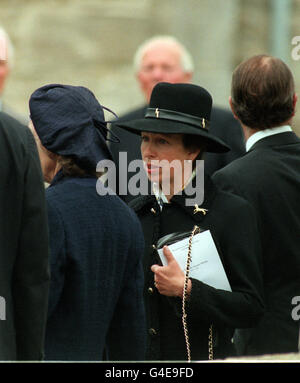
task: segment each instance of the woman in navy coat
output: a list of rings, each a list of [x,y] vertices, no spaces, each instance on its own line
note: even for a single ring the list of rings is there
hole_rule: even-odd
[[[103,186],[96,176],[96,166],[99,160],[112,158],[105,142],[107,129],[102,108],[91,92],[86,88],[60,85],[47,85],[35,91],[30,98],[30,108],[33,130],[37,140],[45,181],[51,184],[46,191],[50,236],[51,264],[51,282],[45,352],[46,360],[102,360],[104,349],[108,360],[143,360],[145,343],[144,310],[142,297],[143,277],[141,259],[144,243],[140,225],[133,211],[126,206],[116,195],[99,195]]]

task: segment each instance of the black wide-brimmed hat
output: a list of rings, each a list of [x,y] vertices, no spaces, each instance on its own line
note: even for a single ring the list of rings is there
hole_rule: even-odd
[[[106,143],[108,128],[104,117],[104,113],[103,109],[107,109],[100,104],[92,92],[88,89],[84,87],[58,84],[49,84],[39,88],[32,93],[29,102],[30,116],[36,131],[43,146],[50,151],[56,154],[72,157],[77,163],[85,169],[96,169],[97,162],[108,159],[112,161],[112,155]]]
[[[115,125],[137,134],[139,134],[143,131],[157,133],[176,133],[202,136],[206,145],[206,151],[213,152],[226,152],[231,149],[220,139],[209,132],[210,118],[212,106],[212,98],[208,91],[201,87],[193,84],[181,83],[174,84],[161,82],[154,87],[152,92],[149,106],[143,119],[133,120],[120,123],[116,122]]]

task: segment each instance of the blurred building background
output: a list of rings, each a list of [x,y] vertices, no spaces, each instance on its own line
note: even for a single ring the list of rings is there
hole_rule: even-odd
[[[143,103],[143,99],[136,82],[132,65],[132,59],[137,46],[149,37],[159,34],[171,34],[178,38],[191,52],[195,61],[195,74],[193,82],[205,87],[212,93],[215,104],[227,107],[232,71],[239,62],[255,54],[268,53],[280,57],[292,68],[297,84],[297,92],[300,86],[300,51],[298,60],[292,59],[292,38],[300,35],[300,0],[92,0],[0,0],[0,23],[8,32],[13,42],[15,49],[14,67],[8,80],[5,92],[5,101],[19,113],[28,115],[28,100],[31,93],[38,87],[48,83],[62,83],[86,86],[91,89],[102,104],[109,107],[120,114]],[[300,134],[300,110],[294,124],[295,130]]]

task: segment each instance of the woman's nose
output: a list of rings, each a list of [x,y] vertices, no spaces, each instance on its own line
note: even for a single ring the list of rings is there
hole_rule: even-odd
[[[151,159],[155,158],[155,152],[153,144],[149,142],[143,142],[141,146],[141,149],[142,157],[144,160]]]

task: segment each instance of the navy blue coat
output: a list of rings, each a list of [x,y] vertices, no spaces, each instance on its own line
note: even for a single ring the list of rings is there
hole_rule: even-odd
[[[46,192],[50,233],[51,261],[51,280],[45,354],[47,360],[101,360],[106,347],[108,360],[144,360],[145,334],[145,321],[143,301],[143,273],[141,260],[144,246],[142,230],[135,214],[115,195],[98,196],[96,189],[96,177],[78,178],[65,177],[59,172]]]

